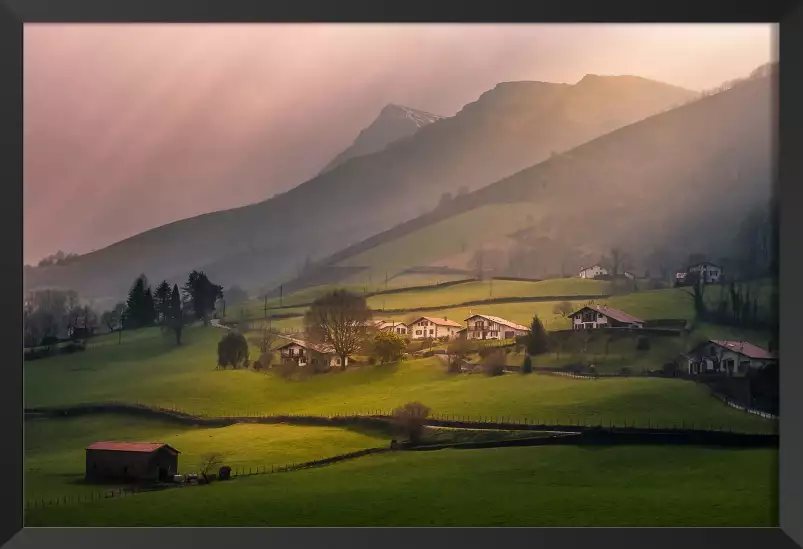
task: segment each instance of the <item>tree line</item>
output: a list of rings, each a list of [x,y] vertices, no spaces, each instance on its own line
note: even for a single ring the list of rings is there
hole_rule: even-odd
[[[159,325],[174,332],[177,343],[181,343],[182,330],[188,319],[202,320],[206,325],[223,297],[223,287],[213,283],[203,271],[192,270],[181,288],[176,284],[172,286],[164,279],[153,289],[144,273],[138,276],[132,285],[126,299],[98,316],[89,304],[82,304],[76,291],[70,290],[49,289],[30,291],[26,297],[23,306],[24,347],[51,346],[61,340],[91,337],[101,325],[111,332]]]

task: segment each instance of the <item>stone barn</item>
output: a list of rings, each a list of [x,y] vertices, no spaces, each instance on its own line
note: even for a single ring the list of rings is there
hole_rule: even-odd
[[[86,447],[86,479],[95,481],[110,480],[147,481],[161,481],[170,480],[178,471],[178,457],[179,451],[165,443],[113,442],[98,442]]]

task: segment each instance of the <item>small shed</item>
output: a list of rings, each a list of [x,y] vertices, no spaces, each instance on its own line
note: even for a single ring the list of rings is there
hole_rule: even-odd
[[[86,448],[86,480],[127,480],[164,481],[171,480],[178,471],[178,456],[180,452],[166,443],[120,442],[96,442]]]

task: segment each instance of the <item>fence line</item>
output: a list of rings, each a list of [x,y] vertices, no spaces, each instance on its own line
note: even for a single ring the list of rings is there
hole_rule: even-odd
[[[105,499],[114,499],[140,493],[183,487],[181,484],[167,484],[157,488],[137,487],[121,488],[99,492],[47,498],[40,498],[26,499],[25,511],[48,507],[70,505]],[[245,467],[232,469],[231,478],[288,472],[316,467],[373,454],[388,452],[391,448],[371,448],[304,462],[293,462],[282,465],[261,465]]]
[[[79,405],[63,408],[29,408],[25,410],[26,414],[52,415],[58,418],[75,414],[112,412],[123,413],[133,412],[148,415],[162,415],[178,421],[197,425],[226,426],[241,423],[254,423],[273,424],[284,423],[315,426],[336,425],[362,423],[366,425],[382,426],[386,427],[393,416],[393,410],[365,410],[358,412],[334,412],[327,415],[271,414],[248,412],[242,415],[218,417],[192,415],[172,405],[165,407],[155,407],[140,403],[109,402],[103,403]],[[611,428],[667,429],[686,428],[690,425],[696,430],[734,432],[732,426],[692,420],[657,421],[653,418],[593,420],[583,420],[570,416],[547,418],[489,415],[475,416],[452,414],[430,414],[425,423],[436,427],[438,422],[447,421],[465,424],[471,428],[497,428],[514,429],[518,427],[537,426],[559,430],[566,427],[585,428],[596,428],[606,425]],[[754,410],[749,412],[769,420],[777,420],[777,416]],[[554,372],[558,375],[577,376],[573,374]],[[738,404],[730,403],[735,409],[741,409]],[[717,397],[724,402],[729,403],[722,396]],[[576,376],[582,379],[594,379],[588,377]]]

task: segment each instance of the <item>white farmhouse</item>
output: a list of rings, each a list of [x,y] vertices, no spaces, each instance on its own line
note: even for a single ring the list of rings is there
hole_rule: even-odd
[[[764,367],[777,361],[777,357],[768,351],[758,346],[745,341],[719,340],[709,340],[681,357],[688,374],[693,375],[708,373],[717,373],[744,374],[751,368],[755,369]]]
[[[447,337],[452,339],[463,326],[446,318],[420,317],[409,325],[408,332],[412,339],[418,339]]]
[[[576,330],[587,329],[612,328],[643,328],[644,321],[619,310],[599,305],[587,305],[569,315],[572,320],[572,329]]]
[[[488,315],[476,314],[466,319],[467,325],[465,331],[467,339],[494,339],[498,340],[507,339],[512,339],[518,336],[525,335],[530,331],[526,326],[517,324],[502,318]]]
[[[608,275],[608,270],[598,264],[592,265],[594,266],[584,268],[580,270],[578,276],[581,278],[593,279],[594,278],[601,275]]]
[[[688,267],[687,273],[698,273],[706,284],[715,284],[720,282],[722,277],[722,268],[710,262],[702,262]]]
[[[328,370],[329,368],[341,366],[341,358],[335,354],[334,349],[330,346],[313,344],[300,340],[288,338],[289,342],[277,348],[279,352],[282,361],[291,360],[301,367],[311,366],[314,370]],[[348,366],[348,356],[345,360],[345,365]]]
[[[409,332],[409,328],[406,324],[402,322],[392,321],[378,321],[376,325],[378,330],[393,333],[400,336],[407,336]]]

